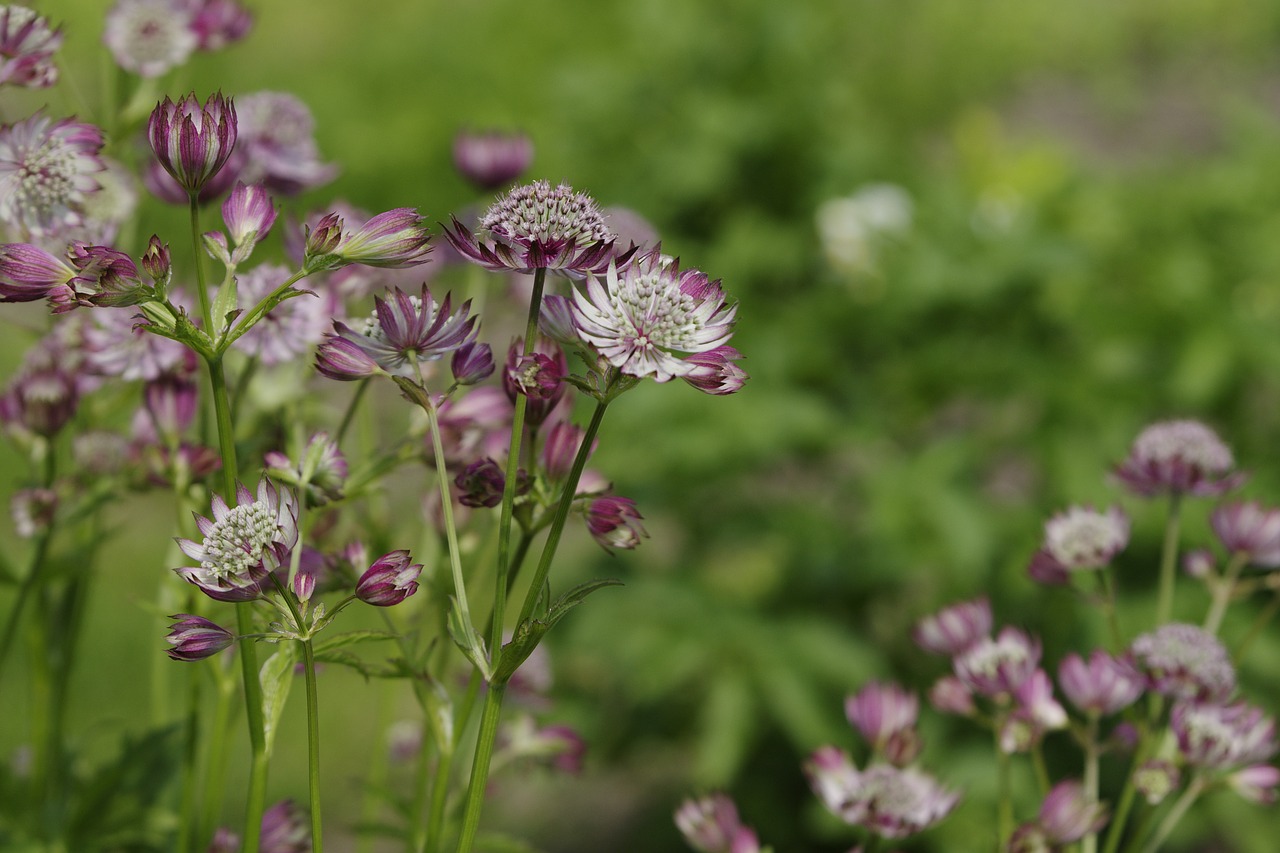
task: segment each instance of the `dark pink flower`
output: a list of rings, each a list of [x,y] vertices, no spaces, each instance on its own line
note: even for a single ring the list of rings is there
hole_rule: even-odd
[[[478,189],[487,192],[509,184],[521,176],[532,161],[533,147],[529,137],[521,133],[505,133],[494,131],[478,133],[463,131],[456,135],[453,146],[453,160],[458,172]]]
[[[423,568],[422,564],[412,564],[408,550],[398,550],[386,554],[376,560],[358,581],[355,594],[361,601],[376,606],[392,606],[400,603],[418,590],[417,580]]]
[[[648,535],[641,523],[642,517],[637,511],[634,500],[618,496],[606,495],[591,500],[586,509],[586,516],[588,529],[592,536],[607,552],[612,553],[613,549],[628,550],[635,549],[640,543],[641,538]]]
[[[1079,840],[1089,834],[1097,832],[1106,825],[1108,818],[1106,805],[1087,796],[1081,783],[1075,780],[1065,780],[1054,786],[1046,796],[1039,811],[1038,822],[1049,842],[1056,845],[1069,844]]]
[[[1235,689],[1236,677],[1229,653],[1218,638],[1197,626],[1173,622],[1136,638],[1130,647],[1135,660],[1147,674],[1150,687],[1163,695],[1178,699],[1225,700]]]
[[[892,764],[900,766],[911,763],[919,754],[922,744],[916,725],[918,714],[918,697],[895,684],[883,684],[871,682],[855,695],[846,699],[845,708],[847,719],[871,745],[876,754],[882,756]]]
[[[107,168],[99,155],[104,142],[103,132],[97,127],[68,118],[54,121],[40,111],[25,120],[0,127],[0,222],[16,227],[24,235],[40,237],[82,224],[84,207],[90,195],[101,188],[94,175]]]
[[[304,266],[311,271],[332,270],[352,263],[383,268],[401,268],[427,263],[430,250],[429,235],[419,214],[411,208],[398,208],[376,215],[354,230],[346,229],[344,220],[335,212],[322,217],[314,228],[307,231]]]
[[[1275,722],[1258,708],[1245,702],[1237,702],[1229,705],[1210,702],[1178,702],[1171,712],[1170,725],[1177,738],[1179,750],[1188,763],[1197,767],[1232,770],[1264,762],[1277,752]]]
[[[690,354],[684,359],[686,363],[695,365],[694,369],[681,377],[688,384],[707,394],[719,396],[735,393],[743,388],[749,375],[735,363],[743,358],[740,352],[733,347],[726,344],[705,352]]]
[[[1270,568],[1280,567],[1280,509],[1262,507],[1257,501],[1228,503],[1218,506],[1211,515],[1211,524],[1220,541],[1229,552],[1247,554],[1252,565]]]
[[[224,167],[236,144],[238,129],[235,103],[218,92],[210,95],[202,106],[193,92],[175,102],[167,97],[153,110],[147,126],[148,141],[159,163],[188,194],[197,194]]]
[[[754,831],[742,824],[733,801],[722,792],[695,799],[685,800],[675,813],[674,820],[685,840],[693,849],[702,853],[758,853],[760,847]]]
[[[396,288],[386,293],[386,299],[375,298],[375,313],[356,330],[340,322],[334,322],[334,333],[328,339],[338,338],[350,342],[386,372],[410,378],[416,378],[419,364],[439,359],[474,341],[478,319],[469,315],[470,301],[464,303],[455,313],[452,309],[451,295],[447,294],[442,303],[437,303],[424,283],[419,296],[412,296]]]
[[[988,637],[981,638],[957,655],[953,662],[956,675],[968,687],[975,692],[997,700],[1008,699],[1037,669],[1041,653],[1040,642],[1015,627],[1005,627],[995,639]]]
[[[58,81],[58,70],[53,61],[53,56],[62,45],[63,37],[61,28],[51,28],[48,20],[29,8],[17,5],[0,6],[0,85],[12,85],[30,88],[48,88]]]
[[[1117,659],[1100,650],[1094,650],[1087,664],[1079,655],[1072,653],[1065,656],[1059,666],[1059,683],[1064,693],[1077,708],[1088,713],[1099,715],[1113,714],[1133,704],[1146,689],[1145,678],[1131,662],[1124,658]]]
[[[1127,458],[1114,470],[1118,479],[1134,493],[1146,497],[1168,493],[1187,493],[1199,496],[1218,496],[1236,487],[1243,479],[1244,475],[1234,472],[1234,461],[1231,451],[1209,427],[1197,421],[1177,420],[1156,423],[1143,430],[1136,439]]]
[[[204,618],[189,614],[181,614],[169,617],[176,620],[165,639],[174,647],[165,650],[173,660],[186,661],[193,661],[205,659],[227,648],[235,642],[235,636],[224,628]]]
[[[993,619],[989,599],[983,598],[958,603],[947,607],[935,614],[925,617],[918,622],[913,632],[913,638],[919,647],[936,654],[955,656],[980,639],[988,637],[992,629]]]

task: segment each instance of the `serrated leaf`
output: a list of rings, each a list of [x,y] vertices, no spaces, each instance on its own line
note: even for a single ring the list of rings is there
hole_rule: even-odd
[[[386,677],[399,674],[375,668],[353,653],[339,649],[332,649],[322,652],[316,651],[315,658],[317,663],[337,664],[349,667],[361,673],[366,679],[374,677]]]
[[[483,639],[474,628],[463,618],[461,609],[455,599],[448,616],[448,629],[456,645],[481,673],[487,682],[493,678],[493,672],[489,663]]]
[[[559,597],[554,604],[549,608],[547,620],[550,627],[560,620],[569,610],[583,602],[589,595],[602,588],[623,585],[622,581],[615,579],[597,579],[580,584]]]
[[[287,642],[274,654],[263,663],[260,672],[263,700],[266,755],[271,756],[274,739],[293,679],[293,672],[297,659],[297,646],[295,642]]]
[[[315,643],[314,650],[317,656],[333,650],[363,642],[396,639],[398,635],[393,632],[369,630],[363,630],[337,634]]]

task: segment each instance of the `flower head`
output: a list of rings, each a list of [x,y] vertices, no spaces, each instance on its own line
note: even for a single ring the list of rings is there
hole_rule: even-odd
[[[1052,517],[1045,525],[1045,536],[1043,548],[1051,557],[1068,570],[1092,569],[1104,567],[1111,561],[1112,557],[1127,545],[1129,537],[1129,519],[1119,507],[1112,507],[1103,513],[1088,507],[1073,507]]]
[[[585,290],[574,291],[574,319],[582,339],[596,348],[616,369],[635,377],[653,376],[658,383],[696,373],[703,376],[707,365],[687,360],[687,356],[710,352],[726,344],[731,335],[737,306],[727,304],[720,284],[695,269],[680,271],[678,260],[667,261],[656,248],[622,269],[610,263],[604,284],[595,276],[588,277]]]
[[[119,67],[144,77],[156,77],[185,62],[198,45],[198,37],[192,28],[192,11],[183,4],[165,0],[119,0],[106,15],[103,39]]]
[[[740,352],[733,347],[726,344],[705,352],[691,354],[685,358],[686,363],[693,364],[695,368],[680,378],[693,387],[710,395],[721,396],[735,393],[743,388],[749,375],[735,363],[743,358]]]
[[[618,496],[606,495],[591,500],[586,509],[586,515],[588,530],[596,541],[610,554],[614,549],[633,550],[640,544],[640,539],[648,535],[640,522],[642,518],[636,508],[634,500]]]
[[[233,245],[237,247],[247,245],[250,252],[256,243],[263,239],[269,232],[278,215],[266,190],[261,184],[246,185],[239,181],[222,205],[222,215]]]
[[[890,763],[900,766],[911,763],[919,754],[922,744],[916,725],[918,714],[918,697],[896,685],[871,682],[857,694],[846,699],[845,706],[846,715],[850,722],[871,745],[876,753],[885,757]]]
[[[1087,663],[1077,654],[1071,653],[1064,657],[1059,667],[1059,683],[1064,693],[1076,707],[1088,713],[1102,715],[1116,713],[1134,703],[1144,692],[1146,684],[1142,673],[1126,658],[1114,658],[1102,650],[1094,650]]]
[[[233,0],[187,0],[194,14],[189,25],[197,40],[197,48],[202,51],[212,51],[221,49],[232,43],[243,39],[251,29],[253,21],[252,14]]]
[[[493,204],[480,222],[481,239],[456,219],[442,229],[450,244],[464,257],[490,270],[530,273],[540,268],[570,276],[603,272],[614,258],[615,239],[593,199],[563,184],[553,187],[546,180],[516,187]],[[616,260],[621,265],[632,256],[629,250]]]
[[[355,594],[360,600],[372,605],[385,607],[398,604],[418,590],[417,580],[423,568],[422,564],[412,564],[408,550],[398,550],[386,554],[376,560],[358,581]]]
[[[454,313],[450,294],[441,303],[437,303],[424,283],[419,296],[412,296],[397,288],[388,291],[385,299],[375,297],[375,312],[356,330],[340,322],[334,322],[335,337],[349,342],[383,370],[394,375],[416,377],[419,363],[437,360],[475,340],[477,318],[469,316],[470,302],[465,303]]]
[[[106,168],[99,154],[105,141],[100,128],[68,118],[54,121],[40,111],[26,120],[10,125],[0,126],[0,221],[35,237],[45,236],[61,229],[79,225],[83,219],[83,208],[90,194],[98,190],[99,184],[94,175]]]
[[[292,800],[286,799],[274,805],[264,813],[261,826],[260,849],[261,853],[310,853],[312,846],[310,821],[307,813]]]
[[[245,156],[238,176],[247,184],[261,183],[271,191],[290,196],[329,182],[336,176],[338,170],[334,165],[321,162],[318,147],[314,138],[315,122],[307,105],[291,93],[263,91],[238,96],[239,137],[238,148]]]
[[[450,366],[455,382],[459,385],[474,385],[483,381],[493,374],[495,367],[492,350],[488,344],[472,340],[462,345],[452,353]]]
[[[53,437],[71,420],[78,408],[80,393],[75,377],[69,372],[54,366],[41,367],[22,371],[13,379],[4,394],[0,395],[0,423],[12,429],[19,428],[33,434],[46,437]]]
[[[509,184],[521,176],[528,167],[533,157],[533,146],[528,136],[520,133],[506,133],[492,131],[483,133],[461,132],[455,138],[453,146],[454,165],[460,174],[480,190],[487,192]]]
[[[174,647],[165,650],[173,660],[186,661],[193,661],[205,659],[227,648],[235,642],[235,636],[224,628],[204,618],[189,614],[181,614],[169,617],[176,620],[165,640]]]
[[[31,88],[46,88],[55,84],[58,78],[58,70],[53,61],[53,56],[61,46],[63,39],[61,28],[51,28],[47,19],[27,7],[16,5],[0,6],[0,85],[13,85]]]
[[[1228,552],[1249,554],[1250,563],[1257,566],[1271,568],[1280,567],[1280,508],[1264,508],[1257,502],[1252,501],[1244,503],[1231,503],[1218,506],[1211,515],[1211,526]]]
[[[196,194],[223,168],[235,147],[238,130],[236,109],[233,101],[218,92],[210,95],[202,106],[193,92],[175,103],[167,97],[155,107],[148,121],[148,141],[161,166],[188,194]]]
[[[914,641],[925,650],[939,655],[955,656],[982,638],[988,637],[992,629],[993,617],[989,599],[983,598],[958,603],[945,608],[935,614],[922,618],[917,624],[913,632]]]
[[[695,799],[685,800],[674,814],[675,823],[689,845],[701,853],[758,853],[759,845],[754,831],[741,823],[735,804],[726,794],[718,793]]]
[[[11,498],[10,511],[15,533],[20,537],[28,539],[49,528],[56,514],[58,503],[58,495],[54,490],[45,488],[30,488],[20,490],[14,493]]]
[[[812,787],[827,808],[848,823],[862,827],[884,838],[896,839],[919,833],[944,819],[959,803],[959,794],[943,787],[932,777],[918,770],[874,763],[861,772],[853,766],[848,757],[831,746],[816,751],[805,767]]]
[[[954,659],[955,674],[972,690],[993,699],[1007,698],[1036,672],[1041,653],[1040,642],[1015,627],[1005,627],[995,639],[987,637],[979,639]]]
[[[1236,487],[1244,476],[1234,472],[1234,459],[1230,450],[1210,428],[1200,422],[1188,420],[1177,420],[1156,423],[1143,430],[1135,440],[1128,457],[1114,471],[1124,485],[1136,494],[1148,497],[1165,493],[1187,493],[1199,496],[1216,496]]]
[[[68,289],[70,283],[79,272],[66,261],[53,255],[36,245],[25,243],[0,244],[0,302],[26,302],[53,297],[57,293]]]
[[[404,268],[426,263],[430,252],[429,237],[421,216],[412,208],[398,208],[376,215],[355,230],[346,230],[343,219],[333,212],[321,219],[314,228],[307,231],[305,266],[314,271],[332,269],[349,264],[386,268]]]
[[[1095,833],[1106,825],[1108,817],[1106,806],[1087,795],[1081,783],[1075,780],[1065,780],[1054,786],[1046,796],[1039,811],[1038,822],[1049,842],[1057,845],[1070,844],[1091,833]]]
[[[237,489],[237,506],[230,506],[217,494],[212,499],[213,520],[195,515],[197,526],[204,538],[200,544],[182,537],[176,540],[183,553],[199,562],[198,566],[175,569],[177,573],[213,599],[225,601],[247,601],[261,596],[263,582],[287,559],[298,539],[296,500],[289,491],[279,489],[264,477],[259,482],[256,495],[240,484]]]
[[[1227,770],[1260,763],[1270,758],[1277,750],[1275,722],[1258,708],[1242,701],[1228,705],[1209,702],[1180,702],[1171,710],[1170,725],[1177,738],[1179,750],[1187,761],[1194,766]]]
[[[517,338],[509,348],[502,377],[504,390],[513,404],[519,395],[526,396],[526,422],[537,425],[544,423],[564,397],[566,386],[562,379],[569,373],[568,359],[563,349],[552,339],[537,335],[531,356],[523,356],[524,338]]]
[[[1226,648],[1215,636],[1194,625],[1175,623],[1161,626],[1136,638],[1131,645],[1131,650],[1137,662],[1147,673],[1151,688],[1164,695],[1181,699],[1224,700],[1234,691],[1236,684],[1235,671]]]

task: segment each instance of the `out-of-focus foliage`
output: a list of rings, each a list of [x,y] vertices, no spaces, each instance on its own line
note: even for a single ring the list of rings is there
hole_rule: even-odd
[[[852,743],[841,700],[868,677],[894,674],[919,687],[938,672],[909,645],[911,621],[949,599],[990,592],[999,618],[1043,630],[1050,655],[1093,631],[1091,614],[1032,587],[1022,571],[1048,514],[1069,502],[1121,500],[1104,475],[1145,422],[1180,415],[1212,422],[1253,475],[1248,495],[1280,501],[1280,466],[1272,452],[1280,426],[1280,6],[1235,0],[1033,2],[684,0],[335,4],[259,2],[256,34],[225,56],[201,57],[166,92],[277,89],[298,93],[316,113],[321,150],[344,169],[331,191],[371,210],[413,204],[437,219],[474,201],[449,167],[449,141],[460,126],[524,128],[537,148],[533,172],[634,209],[658,226],[666,250],[721,279],[741,303],[737,344],[753,379],[739,396],[711,401],[684,388],[642,388],[617,405],[598,451],[619,491],[637,498],[651,536],[638,552],[596,562],[569,548],[558,584],[611,573],[628,586],[593,597],[551,640],[561,689],[571,693],[594,752],[583,785],[498,793],[509,825],[537,829],[537,806],[554,815],[539,841],[547,850],[672,850],[678,845],[669,810],[693,786],[727,786],[749,822],[780,850],[810,849],[819,833],[838,851],[850,844],[811,801],[800,772],[800,757],[823,742]],[[887,181],[910,199],[909,224],[872,242],[867,265],[836,267],[825,255],[815,215],[823,203]],[[907,849],[956,851],[955,838],[983,837],[992,810],[981,751],[938,723],[925,752],[947,780],[973,786],[949,828]],[[1220,797],[1184,837],[1231,837],[1240,850],[1259,850],[1267,812]],[[43,12],[67,24],[67,55],[93,55],[101,3],[43,3]],[[1150,587],[1161,513],[1128,503],[1137,513],[1130,593]],[[118,601],[96,619],[123,644],[159,646],[136,605]],[[89,61],[66,71],[84,92],[113,79]],[[0,339],[5,365],[14,363],[22,342]],[[335,709],[328,726],[359,714]],[[113,686],[90,677],[83,693]]]

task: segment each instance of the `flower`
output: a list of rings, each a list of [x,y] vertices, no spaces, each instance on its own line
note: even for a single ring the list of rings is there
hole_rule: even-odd
[[[1040,643],[1019,629],[1006,626],[995,639],[982,637],[957,656],[953,662],[956,675],[970,689],[987,697],[1000,700],[1005,699],[1020,687],[1036,671],[1041,653]]]
[[[199,39],[192,27],[193,19],[191,10],[171,0],[119,0],[106,15],[103,41],[120,67],[144,77],[156,77],[185,62],[198,45]]]
[[[60,229],[79,225],[83,219],[83,208],[90,194],[98,190],[99,184],[93,175],[106,169],[99,153],[104,143],[103,132],[95,126],[68,118],[54,121],[40,111],[25,120],[11,125],[0,126],[0,221],[35,237],[45,236]]]
[[[234,341],[235,348],[258,358],[267,367],[291,362],[325,339],[333,313],[339,306],[332,294],[322,288],[320,292],[306,292],[279,302],[251,328]],[[242,305],[252,306],[270,294],[290,276],[290,269],[280,264],[266,262],[240,275],[238,296]]]
[[[921,832],[945,818],[959,802],[959,794],[943,787],[931,776],[913,768],[899,768],[886,764],[872,764],[863,771],[858,771],[846,755],[829,746],[815,752],[805,767],[811,786],[827,808],[849,824],[862,827],[884,838],[897,839]]]
[[[264,813],[261,826],[260,847],[261,853],[309,853],[312,849],[311,829],[309,817],[293,800],[287,799],[274,805]]]
[[[726,344],[705,352],[691,354],[684,360],[696,367],[681,378],[689,385],[710,395],[721,396],[735,393],[743,387],[750,376],[734,362],[743,358],[740,352],[733,347]]]
[[[317,349],[315,366],[318,372],[329,378],[341,381],[352,381],[369,377],[382,371],[376,362],[371,358],[354,342],[345,338],[328,335]]]
[[[533,156],[533,146],[529,137],[521,133],[505,133],[494,131],[475,133],[463,131],[456,135],[453,146],[453,156],[454,164],[459,173],[481,191],[490,191],[513,182],[528,168]]]
[[[232,0],[187,0],[194,14],[189,25],[197,40],[197,49],[203,51],[212,51],[220,49],[245,37],[251,28],[253,20],[251,12]]]
[[[475,340],[478,318],[468,316],[471,302],[465,302],[457,312],[452,311],[451,295],[447,294],[442,303],[437,304],[425,283],[419,296],[412,296],[395,287],[387,293],[385,299],[375,297],[375,311],[361,326],[359,331],[337,321],[333,325],[334,331],[327,340],[339,338],[352,344],[384,371],[399,376],[416,377],[419,363],[437,360]]]
[[[0,302],[26,302],[53,297],[55,293],[67,290],[71,282],[79,272],[66,261],[56,257],[38,246],[26,243],[0,244]]]
[[[1276,789],[1280,786],[1280,770],[1270,765],[1260,764],[1243,768],[1231,774],[1226,781],[1235,792],[1248,801],[1264,805],[1273,805],[1277,799]]]
[[[524,338],[516,338],[509,348],[502,377],[504,389],[509,400],[514,404],[518,395],[526,395],[526,421],[536,426],[544,423],[564,397],[566,386],[562,379],[569,373],[568,360],[562,348],[554,341],[539,334],[535,338],[532,354],[527,357],[523,356]]]
[[[271,191],[291,196],[329,182],[337,175],[337,166],[320,162],[318,147],[314,138],[314,119],[306,104],[290,93],[263,91],[237,97],[239,123],[238,149],[244,153],[244,160],[238,176],[247,184],[261,183]]]
[[[1065,728],[1067,724],[1067,714],[1054,697],[1051,681],[1043,670],[1037,668],[1014,692],[1020,710],[1025,711],[1029,719],[1035,727],[1038,734],[1045,731]]]
[[[269,576],[286,561],[298,539],[296,500],[288,490],[280,490],[265,477],[258,482],[256,495],[240,484],[237,488],[237,505],[231,508],[218,494],[212,497],[213,520],[195,514],[196,524],[204,538],[200,544],[184,537],[175,540],[186,555],[199,562],[198,566],[175,569],[177,573],[213,599],[225,601],[246,601],[259,597]]]
[[[150,114],[147,130],[149,143],[160,165],[189,194],[197,194],[223,168],[235,147],[237,136],[237,116],[234,101],[218,92],[210,95],[202,106],[193,92],[174,103],[167,95]]]
[[[1215,636],[1194,625],[1173,623],[1137,637],[1129,649],[1148,676],[1151,688],[1164,695],[1181,699],[1223,700],[1234,691],[1236,684],[1235,671],[1226,648]]]
[[[0,85],[14,85],[32,88],[48,88],[58,81],[58,69],[53,63],[53,56],[62,45],[63,37],[61,28],[51,29],[48,20],[29,8],[17,5],[0,6]]]
[[[1213,512],[1210,520],[1214,531],[1228,552],[1248,554],[1250,563],[1257,566],[1271,568],[1280,567],[1280,508],[1263,508],[1256,500],[1244,503],[1231,503],[1218,506]]]
[[[608,362],[625,374],[638,377],[653,376],[659,383],[705,370],[705,364],[688,361],[678,353],[704,354],[727,343],[733,328],[737,305],[727,305],[720,284],[696,269],[680,271],[678,259],[667,262],[656,247],[620,271],[616,263],[609,264],[604,285],[596,276],[588,276],[585,291],[574,291],[574,321],[583,340],[597,348]]]
[[[327,214],[307,234],[304,265],[312,271],[334,269],[345,264],[356,264],[384,268],[404,268],[426,263],[431,248],[428,244],[429,236],[418,213],[410,208],[398,208],[374,216],[354,231],[345,230],[344,220],[336,213]]]
[[[453,247],[467,259],[493,271],[530,273],[540,268],[570,276],[602,273],[614,259],[615,240],[594,200],[564,184],[553,187],[546,180],[516,187],[496,201],[481,220],[480,230],[486,239],[480,239],[454,217],[452,227],[442,226],[445,236]],[[616,258],[616,263],[624,265],[633,253],[633,249]]]
[[[988,636],[992,630],[993,618],[989,599],[983,598],[957,603],[919,621],[913,631],[913,638],[919,647],[936,654],[954,656],[962,652],[979,640]]]
[[[1144,677],[1128,659],[1112,657],[1102,650],[1094,650],[1087,663],[1077,654],[1072,653],[1065,656],[1059,666],[1059,683],[1064,693],[1076,707],[1087,713],[1099,715],[1113,714],[1131,705],[1142,695],[1146,686]]]
[[[1071,507],[1065,512],[1055,515],[1046,523],[1043,550],[1059,563],[1070,570],[1101,568],[1109,563],[1113,556],[1127,545],[1129,537],[1129,519],[1119,507],[1111,507],[1104,513],[1088,507]]]
[[[98,375],[118,377],[130,381],[139,379],[152,380],[183,365],[191,358],[191,352],[181,343],[147,331],[148,323],[138,319],[135,310],[122,307],[93,310],[84,332],[87,368]],[[171,293],[170,297],[176,304],[180,300]]]
[[[1179,786],[1181,779],[1181,773],[1178,767],[1170,761],[1159,759],[1152,759],[1144,762],[1134,769],[1132,778],[1136,790],[1142,795],[1149,805],[1157,805]]]
[[[422,564],[412,564],[408,550],[397,550],[383,555],[374,562],[358,581],[355,594],[362,602],[383,607],[397,605],[418,590],[417,580],[423,568]]]
[[[896,685],[871,682],[855,695],[846,699],[845,709],[848,720],[872,746],[876,753],[883,756],[891,763],[898,766],[909,764],[919,755],[922,743],[916,728],[918,713],[918,697]]]
[[[469,463],[455,479],[455,484],[462,491],[458,501],[465,506],[491,508],[501,503],[505,485],[505,474],[502,467],[490,456]],[[522,493],[528,490],[529,484],[523,469],[521,469],[516,492]]]
[[[185,431],[193,422],[198,409],[197,386],[190,376],[181,371],[171,371],[145,383],[143,390],[143,408],[135,420],[134,435],[141,440],[169,445],[176,445]]]
[[[1171,712],[1170,725],[1177,738],[1179,750],[1189,764],[1197,767],[1229,770],[1260,763],[1274,755],[1277,749],[1275,722],[1258,708],[1245,702],[1237,702],[1229,705],[1210,702],[1185,701],[1177,703]]]
[[[492,350],[488,344],[469,341],[454,351],[451,360],[451,372],[457,385],[473,385],[483,381],[493,374],[495,367]]]
[[[186,661],[201,660],[212,656],[232,645],[236,639],[233,634],[210,620],[192,614],[179,614],[169,617],[176,620],[165,640],[174,647],[165,650],[173,660]]]
[[[20,537],[29,539],[48,529],[54,518],[58,503],[57,493],[51,489],[41,488],[30,488],[17,491],[11,497],[10,511],[15,533]]]
[[[607,552],[612,553],[613,549],[632,550],[639,546],[641,538],[648,535],[640,522],[642,517],[636,509],[634,500],[618,496],[606,495],[591,500],[585,510],[588,529],[592,536]]]
[[[1115,470],[1115,474],[1125,486],[1138,495],[1148,497],[1164,493],[1187,493],[1199,496],[1217,496],[1236,487],[1243,479],[1243,474],[1233,472],[1234,460],[1231,451],[1208,426],[1193,420],[1175,420],[1156,423],[1144,429],[1135,440],[1129,455]]]
[[[1076,780],[1065,780],[1055,785],[1043,799],[1036,824],[1042,831],[1046,841],[1053,845],[1063,845],[1072,843],[1092,833],[1096,833],[1106,825],[1108,818],[1106,805],[1087,795],[1082,784]]]
[[[539,461],[548,478],[559,483],[570,473],[574,459],[581,448],[585,434],[584,430],[567,421],[556,421],[547,433],[545,441],[539,453]],[[599,441],[593,440],[592,453]]]
[[[68,371],[51,366],[24,370],[16,376],[0,399],[0,423],[10,427],[20,427],[31,433],[48,438],[57,434],[77,412],[80,394],[75,377]]]
[[[702,853],[759,853],[759,844],[754,832],[740,822],[736,806],[728,796],[721,792],[696,799],[685,800],[673,815],[675,823],[689,845]]]
[[[968,716],[976,712],[972,691],[957,676],[949,675],[940,678],[933,684],[928,692],[929,701],[938,711],[964,716]]]
[[[233,245],[237,247],[244,245],[251,251],[254,245],[267,235],[275,221],[277,215],[267,190],[260,184],[246,185],[242,182],[237,182],[231,193],[222,205],[222,215]]]
[[[68,249],[68,258],[78,274],[65,287],[52,290],[49,297],[55,314],[71,310],[77,306],[120,307],[136,305],[151,298],[153,293],[151,288],[142,284],[136,265],[127,254],[105,246],[92,246],[76,242]]]
[[[281,482],[303,489],[303,495],[308,506],[322,506],[342,497],[348,470],[347,461],[334,440],[325,432],[317,432],[311,436],[302,452],[300,461],[296,464],[284,453],[277,451],[268,452],[265,457],[268,474]]]

